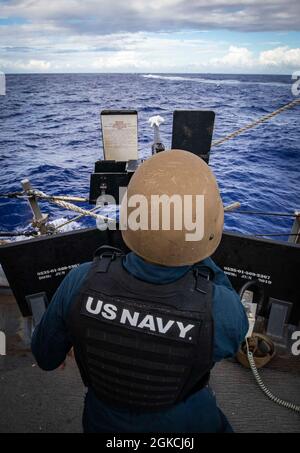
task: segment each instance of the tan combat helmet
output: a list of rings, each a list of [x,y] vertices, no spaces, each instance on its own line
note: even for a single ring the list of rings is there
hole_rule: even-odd
[[[128,186],[127,196],[122,199],[120,223],[123,239],[128,247],[138,255],[149,262],[166,266],[173,266],[190,265],[209,257],[217,248],[221,239],[224,220],[224,210],[216,180],[208,165],[199,157],[189,152],[180,150],[170,150],[155,155],[143,163],[134,174]],[[193,236],[192,226],[196,230],[195,223],[196,218],[202,233]],[[167,223],[163,223],[163,214],[169,214],[169,228]],[[157,209],[154,201],[158,199],[159,195],[162,202]],[[173,202],[183,199],[182,208]],[[141,224],[131,224],[132,217]],[[135,203],[140,195],[143,203]],[[204,204],[201,210],[200,198]]]

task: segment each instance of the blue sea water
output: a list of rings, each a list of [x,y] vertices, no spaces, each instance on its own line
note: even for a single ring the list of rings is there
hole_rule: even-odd
[[[161,134],[164,144],[170,147],[172,128],[172,114],[175,109],[200,109],[215,110],[216,116],[214,139],[218,139],[293,100],[291,89],[292,81],[290,76],[237,75],[161,74],[70,74],[54,75],[7,75],[7,96],[0,96],[0,193],[21,190],[20,180],[29,178],[33,186],[50,194],[61,194],[88,196],[90,175],[93,170],[95,160],[102,157],[102,147],[100,125],[100,110],[105,109],[137,109],[139,116],[139,157],[150,156],[153,133],[147,121],[150,116],[158,114],[165,118],[165,122],[161,127]],[[292,212],[300,207],[300,138],[299,130],[300,110],[299,106],[274,118],[270,121],[212,150],[210,163],[219,183],[224,204],[239,201],[245,210]],[[266,217],[227,213],[225,226],[226,230],[251,234],[277,233],[276,239],[286,240],[293,221],[290,217]],[[0,199],[0,230],[23,230],[29,227],[32,214],[25,200]],[[70,218],[74,214],[43,202],[42,209],[54,219]],[[91,226],[95,222],[86,217],[80,226]]]

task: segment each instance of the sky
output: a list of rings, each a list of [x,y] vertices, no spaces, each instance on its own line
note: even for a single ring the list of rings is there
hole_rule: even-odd
[[[102,72],[183,73],[223,73],[290,74],[300,69],[300,0],[148,0],[0,0],[0,71],[7,73],[29,73]]]

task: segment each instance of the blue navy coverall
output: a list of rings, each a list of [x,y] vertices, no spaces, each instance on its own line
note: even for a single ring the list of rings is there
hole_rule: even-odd
[[[104,404],[96,398],[91,387],[87,390],[83,419],[84,432],[191,432],[197,433],[204,432],[232,432],[231,427],[226,418],[217,406],[215,398],[210,388],[206,387],[170,409],[159,412],[142,414],[131,410],[117,410]],[[70,272],[61,283],[40,323],[34,331],[32,342],[32,350],[38,364],[43,370],[55,370],[65,359],[67,354],[72,347],[72,343],[66,325],[69,310],[74,301],[92,263],[84,263]],[[209,258],[202,261],[203,266],[211,268],[214,272],[213,287],[213,315],[215,328],[214,349],[214,362],[218,362],[224,358],[232,357],[236,353],[248,330],[248,321],[243,307],[237,294],[233,289],[227,277],[219,267]],[[189,270],[189,266],[175,267],[166,267],[149,264],[132,252],[124,257],[123,264],[127,271],[139,279],[157,284],[169,283],[180,278]]]

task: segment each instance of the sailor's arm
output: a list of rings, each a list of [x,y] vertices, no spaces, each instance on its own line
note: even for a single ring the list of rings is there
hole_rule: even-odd
[[[209,258],[202,263],[209,267],[213,270],[214,274],[213,283],[214,281],[213,298],[213,314],[215,331],[214,360],[216,362],[229,357],[233,357],[237,352],[241,343],[244,339],[248,330],[248,319],[245,311],[239,296],[233,288],[226,274]]]
[[[33,354],[40,368],[48,371],[56,369],[64,362],[66,357],[72,346],[71,338],[69,336],[66,325],[66,317],[70,306],[86,275],[89,265],[87,262],[77,268],[72,270],[63,280],[53,297],[41,321],[34,331],[31,346]]]

